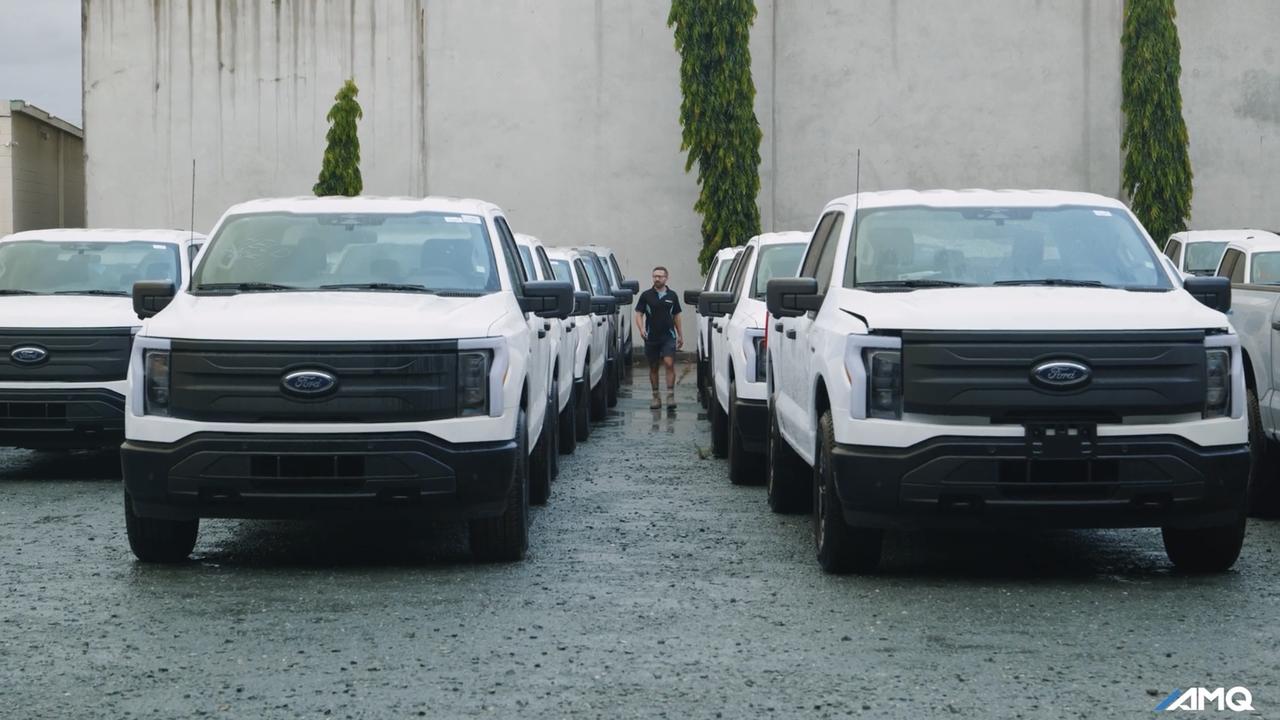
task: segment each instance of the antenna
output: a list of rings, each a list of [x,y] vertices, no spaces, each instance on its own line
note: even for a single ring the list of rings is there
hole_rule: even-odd
[[[196,175],[196,161],[193,156],[192,161],[191,192],[190,219],[189,230],[190,240],[194,242],[194,229],[195,207],[196,189],[195,191]]]
[[[849,276],[856,284],[857,257],[858,217],[858,211],[860,203],[860,146],[856,153],[855,188],[855,199],[853,211],[853,222],[848,262],[851,268],[851,272]]]

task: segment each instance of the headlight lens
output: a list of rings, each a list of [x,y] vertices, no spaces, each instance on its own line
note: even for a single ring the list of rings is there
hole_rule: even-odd
[[[1214,418],[1227,416],[1230,412],[1231,378],[1231,360],[1230,351],[1225,348],[1208,348],[1206,352],[1206,361],[1207,379],[1204,418]]]
[[[750,363],[748,370],[751,374],[748,380],[754,383],[764,382],[766,378],[767,358],[767,341],[763,335],[748,335],[746,340],[750,345],[751,353],[754,357],[754,362]]]
[[[869,348],[864,351],[864,360],[868,375],[867,418],[900,419],[902,414],[902,377],[901,350]]]
[[[150,415],[167,416],[170,402],[170,353],[166,350],[146,350],[144,356],[144,413]]]
[[[463,351],[458,354],[458,377],[457,400],[459,417],[480,416],[489,414],[489,378],[493,352],[486,350],[481,351]]]

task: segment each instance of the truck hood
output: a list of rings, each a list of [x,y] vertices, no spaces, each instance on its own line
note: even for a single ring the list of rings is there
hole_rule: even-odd
[[[839,288],[838,308],[865,320],[870,330],[959,330],[990,331],[1159,330],[1229,328],[1226,316],[1205,306],[1181,289],[1168,292],[1137,292],[1099,288],[1043,287],[922,288],[911,292],[872,292]]]
[[[503,292],[477,297],[443,297],[421,294],[389,292],[260,292],[221,296],[196,296],[181,292],[164,311],[146,321],[142,335],[181,339],[274,341],[369,341],[446,339],[487,336],[492,325],[506,313],[512,300]]]
[[[132,299],[128,297],[56,295],[32,296],[0,296],[0,327],[15,328],[105,328],[136,327],[142,324],[133,310]]]

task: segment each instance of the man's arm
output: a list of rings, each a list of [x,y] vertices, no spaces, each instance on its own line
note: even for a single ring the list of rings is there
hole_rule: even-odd
[[[647,339],[647,318],[645,310],[646,306],[645,301],[642,296],[638,301],[635,308],[635,316],[634,320],[635,326],[643,339]]]
[[[683,335],[681,319],[681,314],[678,310],[673,316],[673,320],[677,335],[677,349],[681,349],[683,346]]]

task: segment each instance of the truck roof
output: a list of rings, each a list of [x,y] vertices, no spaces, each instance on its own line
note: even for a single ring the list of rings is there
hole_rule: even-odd
[[[1280,235],[1263,230],[1251,229],[1222,229],[1218,230],[1184,231],[1170,236],[1187,244],[1202,242],[1229,242],[1242,245],[1255,243],[1260,244],[1269,244],[1280,243]]]
[[[430,212],[460,213],[482,215],[490,211],[500,211],[497,205],[478,199],[433,196],[421,198],[404,197],[358,196],[353,197],[331,196],[324,197],[301,196],[289,198],[271,198],[257,199],[237,204],[228,209],[226,214],[279,213],[338,213],[355,212],[388,214]]]
[[[30,240],[54,240],[66,242],[125,242],[136,241],[177,243],[190,238],[204,239],[205,235],[185,230],[153,229],[113,229],[60,228],[24,231],[1,237],[0,242]]]
[[[865,192],[843,196],[827,204],[843,203],[851,207],[870,208],[908,206],[951,207],[1046,207],[1079,205],[1127,209],[1125,205],[1116,199],[1093,193],[1040,189],[1029,190],[1007,189],[934,189],[930,190],[897,190]]]
[[[1249,252],[1265,249],[1272,250],[1280,248],[1280,235],[1265,231],[1252,230],[1248,231],[1242,231],[1235,237],[1222,239],[1227,240],[1230,246]]]
[[[812,234],[804,231],[783,231],[777,232],[763,233],[752,239],[758,241],[758,245],[764,246],[780,244],[795,243],[803,243],[807,244]]]

